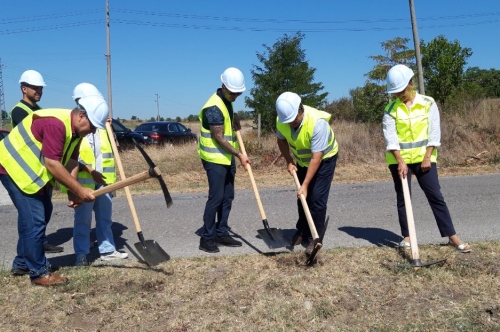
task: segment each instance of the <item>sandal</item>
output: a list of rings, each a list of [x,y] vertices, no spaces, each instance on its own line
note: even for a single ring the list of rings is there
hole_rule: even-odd
[[[399,248],[410,248],[411,246],[409,242],[405,242],[404,240],[402,241],[398,244]]]
[[[471,246],[467,243],[463,243],[459,245],[455,245],[453,242],[449,241],[448,245],[455,247],[458,250],[463,253],[468,253],[472,251],[472,250]]]

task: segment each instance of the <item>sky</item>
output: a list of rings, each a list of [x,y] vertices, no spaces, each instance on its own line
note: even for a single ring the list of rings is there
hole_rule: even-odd
[[[349,90],[365,85],[366,75],[376,64],[369,56],[385,54],[380,43],[399,37],[410,38],[409,47],[414,48],[409,1],[399,0],[353,0],[349,1],[327,0],[294,0],[212,1],[190,0],[181,1],[161,0],[109,0],[112,113],[114,118],[129,119],[133,116],[144,120],[159,115],[165,118],[186,117],[192,114],[197,115],[202,106],[221,84],[220,75],[227,67],[237,67],[244,73],[247,89],[234,103],[234,109],[252,111],[243,103],[253,85],[251,70],[260,64],[256,53],[266,53],[265,45],[270,47],[287,33],[290,37],[300,30],[305,36],[301,44],[310,66],[316,69],[314,82],[323,84],[329,102],[349,95]],[[39,71],[47,84],[40,105],[44,108],[73,108],[72,92],[77,83],[88,82],[95,85],[108,100],[107,61],[106,0],[69,1],[65,0],[46,0],[26,3],[4,1],[0,11],[0,54],[5,105],[8,112],[21,98],[19,79],[23,71],[30,69]],[[414,0],[419,39],[427,43],[440,35],[473,50],[466,66],[484,69],[500,69],[500,0]]]

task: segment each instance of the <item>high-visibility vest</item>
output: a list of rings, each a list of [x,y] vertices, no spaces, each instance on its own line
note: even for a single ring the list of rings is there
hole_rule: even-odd
[[[315,125],[318,120],[323,119],[328,122],[331,118],[331,114],[305,105],[303,105],[304,109],[302,127],[298,133],[292,133],[291,125],[280,123],[277,117],[276,122],[276,126],[278,131],[284,136],[288,143],[297,163],[303,167],[308,167],[312,158],[311,143],[311,139],[313,135]],[[329,130],[328,145],[326,149],[323,153],[322,160],[336,155],[338,151],[338,147],[333,130],[329,125]]]
[[[232,160],[232,154],[219,145],[215,139],[211,134],[210,129],[205,129],[201,124],[201,132],[197,150],[200,157],[202,159],[209,162],[225,165],[230,165]],[[239,149],[239,147],[236,136],[233,130],[229,112],[222,99],[215,92],[205,104],[199,114],[200,123],[203,124],[203,112],[207,107],[216,106],[221,110],[224,117],[224,139],[228,141],[235,149]]]
[[[42,142],[38,141],[32,133],[31,128],[34,117],[40,118],[49,117],[57,118],[63,122],[65,126],[65,140],[62,154],[64,159],[59,161],[64,165],[67,164],[76,146],[80,142],[80,138],[72,141],[71,110],[65,109],[44,109],[30,114],[7,135],[0,143],[0,163],[6,170],[9,175],[18,187],[24,192],[28,194],[32,194],[36,193],[48,183],[53,180],[53,175],[46,169],[44,158],[41,153],[42,147]]]
[[[425,156],[429,138],[429,111],[435,99],[417,93],[414,101],[410,109],[398,98],[387,105],[384,111],[386,113],[395,119],[397,133],[400,149],[401,158],[408,164],[421,163]],[[397,164],[397,160],[391,151],[386,151],[386,161],[388,165]],[[435,163],[437,160],[437,149],[435,148],[431,155],[431,162]]]
[[[11,128],[14,128],[14,124],[12,118],[12,114],[13,110],[17,107],[19,107],[26,111],[28,115],[32,114],[33,112],[33,110],[28,106],[22,102],[18,102],[11,110],[9,113],[9,115],[11,119]],[[41,107],[37,104],[34,105],[41,109]]]
[[[102,163],[104,180],[106,184],[113,184],[116,180],[115,162],[111,144],[108,137],[106,129],[97,129],[100,142],[100,152],[102,155]],[[82,140],[79,152],[79,156],[83,163],[93,169],[96,169],[96,162],[95,153],[86,135]],[[79,171],[77,180],[81,185],[88,188],[95,189],[95,182],[91,174],[85,171]],[[67,188],[61,184],[60,188],[63,193],[67,192]]]

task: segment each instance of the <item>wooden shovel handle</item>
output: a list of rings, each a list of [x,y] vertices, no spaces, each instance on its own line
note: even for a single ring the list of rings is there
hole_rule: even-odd
[[[105,124],[109,139],[111,143],[114,156],[119,172],[121,180],[125,181],[126,177],[123,168],[114,137],[114,133],[109,122]],[[141,228],[137,214],[128,185],[124,187],[124,188],[132,216],[135,226],[137,233],[141,233]],[[148,176],[144,180],[150,177],[148,172],[146,172]],[[111,187],[113,185],[106,187],[105,188]],[[138,182],[142,180],[137,181]],[[114,183],[117,184],[119,183]]]
[[[408,183],[407,180],[402,177],[400,177],[402,184],[405,204],[405,208],[407,217],[407,222],[410,240],[411,250],[413,260],[419,260],[419,253],[417,240],[416,235],[416,231],[414,221],[412,206]]]
[[[313,237],[314,240],[319,239],[319,237],[315,226],[307,203],[306,198],[302,193],[300,196],[300,198],[306,217],[307,221]],[[301,185],[298,178],[295,170],[292,171],[292,172],[297,189],[297,190],[300,189]]]
[[[126,188],[130,185],[143,181],[147,179],[151,178],[150,172],[148,171],[144,171],[124,180],[119,181],[101,188],[92,192],[92,194],[95,198],[102,195],[119,189]]]
[[[264,210],[259,193],[257,187],[250,164],[247,164],[247,171],[249,175],[257,203],[262,219],[265,220],[267,219]],[[236,134],[241,151],[245,156],[247,156],[246,152],[241,135],[239,129],[236,133]]]

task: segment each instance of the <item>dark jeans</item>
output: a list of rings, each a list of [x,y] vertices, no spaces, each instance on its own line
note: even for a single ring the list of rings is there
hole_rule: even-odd
[[[32,194],[27,194],[21,191],[8,175],[0,175],[0,179],[18,212],[18,233],[19,237],[17,245],[17,255],[13,262],[13,268],[22,269],[29,269],[30,273],[30,278],[35,279],[40,277],[50,272],[50,265],[45,256],[43,244],[46,227],[50,219],[52,213],[53,207],[51,200],[51,188],[44,195]]]
[[[208,199],[205,208],[203,219],[204,225],[199,235],[205,239],[214,239],[217,237],[225,236],[229,234],[230,227],[228,225],[228,219],[234,197],[234,182],[236,170],[235,161],[233,157],[230,165],[223,165],[209,162],[202,160],[203,167],[206,171],[208,180],[209,188]]]
[[[414,174],[429,203],[441,235],[441,237],[448,237],[456,234],[449,211],[442,195],[438,178],[437,167],[433,162],[429,171],[425,172],[421,170],[421,162],[414,164],[407,164],[408,168],[407,180],[411,194],[411,176]],[[398,164],[388,165],[392,175],[397,196],[397,207],[401,232],[403,237],[409,237],[407,222],[407,217],[405,207],[404,197],[401,180],[398,174]]]
[[[308,192],[306,200],[318,234],[321,234],[324,227],[326,215],[328,198],[331,185],[334,175],[338,154],[335,155],[335,156],[322,160],[318,169],[308,187]],[[311,237],[311,233],[301,201],[297,199],[298,212],[299,217],[295,227],[301,232],[303,237],[307,238]],[[307,167],[302,167],[297,165],[298,170],[297,175],[301,184],[305,178],[307,171]]]

